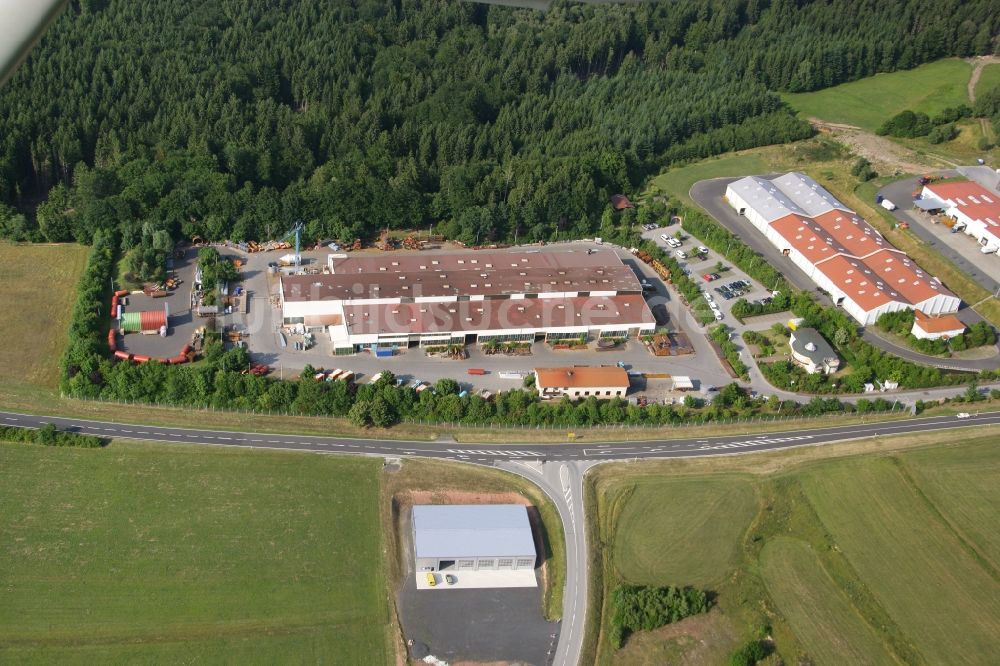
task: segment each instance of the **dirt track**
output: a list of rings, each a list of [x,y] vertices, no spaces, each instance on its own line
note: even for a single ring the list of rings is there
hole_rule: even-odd
[[[849,124],[827,122],[817,118],[809,118],[809,122],[820,132],[828,135],[847,146],[851,152],[869,160],[880,174],[909,173],[918,173],[931,169],[954,166],[956,164],[927,155],[919,155],[914,151],[890,140]]]
[[[970,103],[974,104],[976,100],[975,89],[981,76],[982,71],[988,64],[1000,64],[1000,56],[991,55],[989,56],[980,56],[966,60],[973,65],[973,71],[970,78],[967,89]]]

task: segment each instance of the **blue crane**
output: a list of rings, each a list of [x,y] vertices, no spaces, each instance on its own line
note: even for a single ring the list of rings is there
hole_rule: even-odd
[[[300,246],[301,244],[301,233],[304,227],[304,226],[301,220],[297,220],[292,229],[281,238],[279,240],[283,241],[293,236],[295,240],[295,248],[292,263],[293,265],[297,266],[301,264]]]

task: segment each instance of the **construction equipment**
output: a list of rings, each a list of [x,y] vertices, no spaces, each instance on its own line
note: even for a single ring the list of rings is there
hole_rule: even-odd
[[[653,260],[650,264],[656,273],[663,279],[668,283],[671,283],[670,270],[658,260]]]
[[[294,253],[291,257],[290,264],[297,266],[301,264],[301,256],[300,252],[301,244],[301,233],[304,227],[303,223],[299,220],[295,224],[292,229],[279,240],[282,241],[294,236]],[[281,258],[284,259],[290,255],[284,255],[286,256]]]

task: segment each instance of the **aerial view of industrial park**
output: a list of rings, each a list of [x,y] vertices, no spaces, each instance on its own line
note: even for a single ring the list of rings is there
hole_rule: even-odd
[[[1000,633],[1000,14],[993,2],[761,0],[289,0],[283,3],[207,0],[0,0],[0,524],[0,664],[314,664],[463,666],[995,664]]]

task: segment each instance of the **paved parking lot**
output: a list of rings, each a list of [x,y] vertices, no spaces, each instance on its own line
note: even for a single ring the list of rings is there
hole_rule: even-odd
[[[535,571],[531,569],[513,570],[447,571],[434,573],[435,585],[431,585],[427,577],[427,571],[414,574],[415,583],[417,590],[431,590],[446,594],[454,590],[467,589],[500,588],[530,587],[537,588],[539,584]],[[448,583],[446,576],[450,576],[454,582]]]
[[[700,284],[703,293],[707,293],[718,306],[723,315],[721,322],[737,328],[741,326],[731,313],[732,305],[741,297],[750,301],[770,297],[771,289],[754,281],[745,273],[714,250],[702,255],[696,254],[696,249],[702,244],[698,239],[682,231],[684,238],[680,249],[688,255],[687,260],[674,257],[683,268],[689,271],[690,277]],[[675,251],[662,240],[661,235],[665,233],[672,237],[675,232],[681,229],[675,225],[669,228],[644,231],[643,237],[654,242],[673,255]],[[747,281],[751,284],[743,293],[728,300],[715,290],[739,280]],[[723,263],[724,269],[720,274],[720,279],[708,281],[703,278],[705,274],[715,273],[718,261]]]

